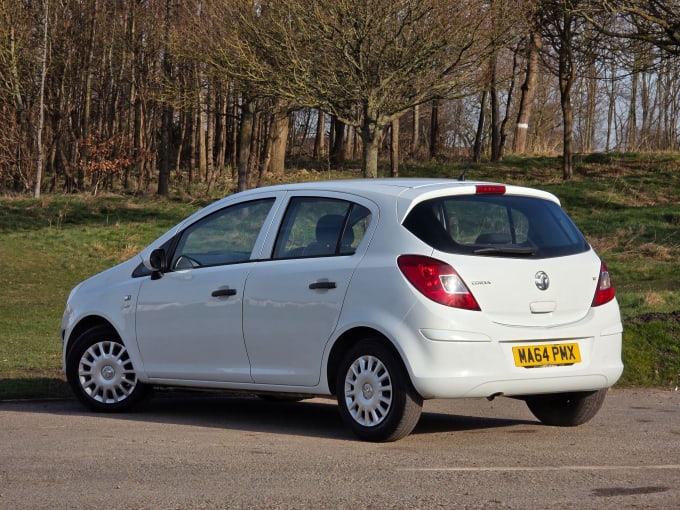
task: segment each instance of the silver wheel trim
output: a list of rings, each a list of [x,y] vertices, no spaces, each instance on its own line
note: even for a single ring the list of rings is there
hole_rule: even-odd
[[[121,343],[110,341],[100,341],[90,346],[82,355],[79,362],[78,370],[79,382],[84,392],[92,399],[103,404],[113,404],[124,401],[131,395],[137,384],[137,377],[126,349]]]
[[[356,423],[366,427],[373,427],[382,423],[387,416],[391,407],[393,399],[392,382],[386,366],[376,357],[369,355],[363,355],[355,360],[349,368],[345,377],[344,392],[346,408]]]

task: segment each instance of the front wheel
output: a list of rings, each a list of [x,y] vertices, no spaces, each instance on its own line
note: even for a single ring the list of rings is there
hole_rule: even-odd
[[[148,393],[150,388],[139,381],[126,347],[115,332],[108,327],[98,326],[88,330],[79,336],[68,353],[66,361],[66,375],[69,383],[78,399],[91,409],[98,411],[120,411],[128,409],[144,398]]]
[[[422,407],[422,398],[415,392],[399,359],[393,352],[377,340],[369,339],[358,343],[349,350],[340,364],[336,379],[336,392],[340,413],[343,420],[360,439],[370,441],[395,441],[408,435],[418,422]]]
[[[593,392],[578,392],[544,395],[538,395],[526,398],[527,406],[537,419],[546,425],[567,427],[580,425],[587,422],[595,416],[603,404],[608,389],[604,388]]]

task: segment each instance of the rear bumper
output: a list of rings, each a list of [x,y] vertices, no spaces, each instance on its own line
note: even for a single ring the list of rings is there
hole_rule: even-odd
[[[410,374],[415,389],[425,398],[488,397],[498,395],[515,396],[548,393],[595,390],[611,386],[616,383],[622,373],[621,349],[622,333],[617,333],[577,339],[567,337],[563,340],[578,344],[582,360],[578,363],[562,366],[547,366],[528,368],[516,366],[512,351],[514,345],[531,345],[532,341],[486,341],[435,341],[424,339],[424,348],[417,363],[411,365]],[[533,343],[560,343],[561,339],[535,340]]]

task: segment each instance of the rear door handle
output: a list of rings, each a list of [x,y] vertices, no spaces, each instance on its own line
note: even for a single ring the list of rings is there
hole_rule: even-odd
[[[313,290],[324,289],[335,289],[337,286],[335,282],[327,281],[319,281],[312,283],[309,285],[309,289]]]
[[[236,295],[237,293],[236,289],[224,288],[226,289],[218,289],[214,291],[210,294],[214,297],[226,297]]]

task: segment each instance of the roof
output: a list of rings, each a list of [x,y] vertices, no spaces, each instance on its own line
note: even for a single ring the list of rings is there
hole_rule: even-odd
[[[450,194],[454,189],[456,193],[467,194],[474,193],[477,185],[499,184],[506,186],[506,193],[520,195],[533,196],[553,201],[559,204],[559,200],[552,194],[538,189],[480,181],[461,181],[453,179],[439,178],[381,178],[379,179],[358,179],[314,181],[299,183],[284,184],[259,188],[242,192],[251,194],[276,191],[333,191],[351,193],[367,197],[376,195],[400,197],[410,201],[416,199],[422,200]]]

